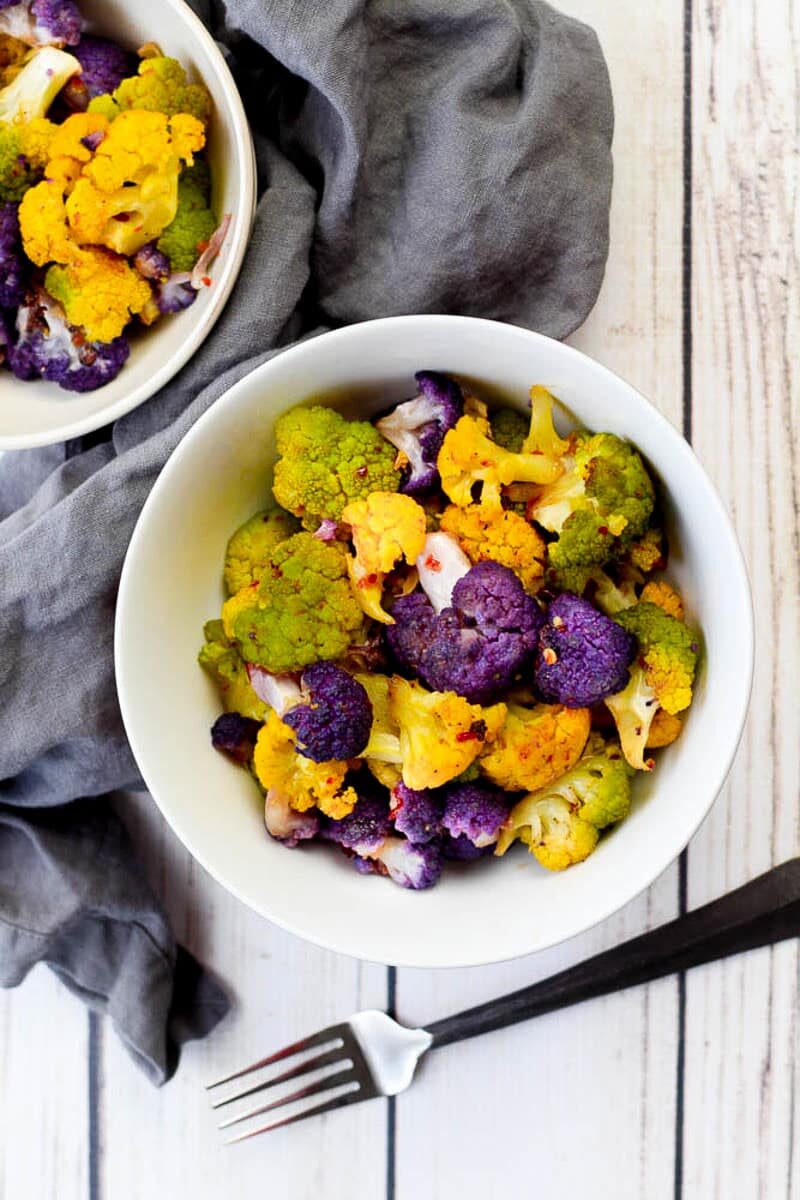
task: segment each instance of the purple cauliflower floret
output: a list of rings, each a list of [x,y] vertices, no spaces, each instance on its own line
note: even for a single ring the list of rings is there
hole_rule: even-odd
[[[73,77],[60,93],[68,107],[75,112],[86,111],[90,101],[98,96],[113,93],[124,79],[137,73],[137,59],[113,41],[101,37],[84,36],[71,52],[83,68],[81,75]]]
[[[25,293],[28,271],[28,265],[22,249],[18,215],[18,205],[14,203],[0,203],[0,307],[15,308],[22,302]]]
[[[353,857],[355,868],[364,874],[377,873],[387,875],[400,886],[420,890],[434,885],[440,876],[443,863],[440,849],[435,841],[424,845],[415,845],[403,838],[392,835],[392,826],[388,801],[385,795],[362,795],[351,813],[338,821],[323,816],[320,825],[320,837],[339,844],[345,852]]]
[[[370,795],[361,795],[350,814],[338,820],[323,817],[320,829],[321,837],[338,844],[362,857],[371,858],[380,850],[392,831],[388,800],[386,796]]]
[[[443,804],[441,796],[431,789],[413,790],[400,783],[392,789],[392,813],[395,829],[414,844],[419,845],[427,843],[437,837],[441,831]]]
[[[447,376],[435,371],[420,371],[414,376],[420,391],[416,397],[399,405],[389,414],[376,422],[376,427],[387,440],[406,456],[408,463],[400,491],[411,495],[429,492],[438,485],[439,475],[436,464],[445,434],[452,428],[463,414],[463,396],[459,385]]]
[[[499,831],[509,813],[509,802],[504,792],[493,786],[481,783],[468,783],[446,787],[442,826],[454,838],[466,837],[476,848],[484,848],[497,842]]]
[[[17,313],[15,344],[8,351],[8,362],[14,375],[26,381],[41,378],[74,392],[89,392],[101,387],[116,378],[131,353],[127,340],[121,336],[108,343],[88,342],[81,330],[68,324],[63,309],[42,290],[38,289],[26,296]]]
[[[283,721],[295,731],[298,753],[316,762],[344,761],[357,757],[365,748],[369,739],[372,722],[372,706],[364,687],[343,669],[330,662],[320,661],[306,668],[301,678],[301,687],[309,702],[297,705],[284,714]]]
[[[483,847],[477,847],[463,834],[455,838],[446,833],[440,843],[443,857],[448,860],[460,862],[470,862],[493,853],[493,843]]]
[[[292,808],[284,797],[271,788],[265,799],[265,827],[270,836],[290,848],[296,847],[298,843],[316,837],[319,831],[319,817],[314,810],[299,812]]]
[[[81,36],[82,20],[77,6],[73,0],[29,0],[19,3],[14,0],[0,0],[0,32],[20,40],[31,46],[53,45],[58,46],[77,46]]]
[[[434,886],[442,874],[443,862],[440,846],[434,841],[421,845],[415,845],[403,838],[391,837],[386,839],[380,851],[372,857],[377,861],[379,873],[385,873],[397,884],[402,887],[415,890],[422,890]]]
[[[154,298],[160,312],[165,315],[182,312],[193,304],[197,298],[198,292],[192,283],[191,274],[183,272],[170,275],[164,282],[157,285],[154,290]]]
[[[544,700],[573,708],[589,707],[624,689],[629,681],[629,667],[637,652],[637,640],[586,600],[565,591],[549,605],[546,623],[541,629],[535,663],[535,679],[537,687]]]
[[[252,758],[260,726],[259,722],[235,712],[225,712],[217,718],[211,728],[211,741],[215,749],[226,754],[240,765],[247,765]]]
[[[472,703],[487,704],[501,696],[533,653],[544,617],[536,603],[525,591],[519,579],[510,569],[489,560],[474,565],[453,587],[451,605],[437,615],[424,593],[416,592],[395,601],[392,612],[395,623],[386,627],[387,642],[399,663],[414,673],[434,691],[456,691]]]
[[[155,242],[150,242],[138,250],[134,256],[132,262],[135,269],[147,280],[163,284],[169,279],[171,268],[169,258],[159,250]]]

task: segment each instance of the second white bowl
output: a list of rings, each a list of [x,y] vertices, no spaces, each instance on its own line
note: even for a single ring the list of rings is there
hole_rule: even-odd
[[[6,369],[0,370],[0,449],[26,448],[66,440],[99,428],[138,406],[169,382],[205,340],[223,310],[239,274],[252,227],[256,198],[256,173],[252,140],[241,99],[227,64],[207,29],[182,0],[80,0],[80,8],[92,33],[108,36],[133,50],[148,41],[157,41],[166,53],[179,59],[193,78],[205,82],[213,97],[214,111],[209,131],[209,158],[212,170],[214,212],[232,214],[232,226],[212,270],[213,286],[201,292],[192,307],[181,314],[168,317],[131,339],[132,355],[116,379],[97,391],[83,394],[70,393],[49,382],[20,382]]]

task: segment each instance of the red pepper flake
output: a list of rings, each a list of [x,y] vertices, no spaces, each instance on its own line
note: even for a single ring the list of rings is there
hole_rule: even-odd
[[[212,283],[212,278],[207,275],[203,276],[201,281],[205,287],[210,287]]]
[[[363,588],[375,585],[378,581],[378,577],[376,573],[371,573],[361,578],[358,582],[358,586]]]
[[[120,223],[127,223],[131,218],[131,213],[122,212],[115,215],[113,219]]]
[[[197,244],[197,248],[200,253],[204,252],[208,248],[209,242],[201,240]]]
[[[441,562],[431,554],[426,557],[424,565],[430,570],[434,572],[439,572],[442,568]]]
[[[603,536],[607,535],[609,531],[607,527],[605,526],[600,526],[599,529],[599,533]]]
[[[463,731],[456,734],[455,742],[462,743],[469,741],[477,740],[477,734],[471,730]]]
[[[655,766],[655,762],[652,758],[648,758],[650,759],[645,760],[645,767],[647,771],[652,771]]]

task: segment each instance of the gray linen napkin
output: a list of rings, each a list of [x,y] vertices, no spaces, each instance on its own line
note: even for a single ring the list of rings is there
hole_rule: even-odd
[[[64,446],[6,455],[0,470],[0,986],[16,986],[35,962],[43,961],[92,1006],[108,1011],[130,1050],[156,1083],[170,1077],[182,1041],[205,1034],[227,1010],[223,990],[175,943],[163,912],[144,882],[107,795],[113,789],[142,786],[122,728],[113,675],[113,613],[121,563],[139,511],[161,467],[189,427],[229,386],[278,349],[318,327],[416,311],[472,314],[507,320],[562,338],[582,322],[595,301],[606,261],[611,173],[612,103],[605,64],[594,32],[535,0],[331,0],[319,5],[277,0],[195,0],[194,6],[224,46],[248,106],[256,137],[261,189],[254,235],[237,289],[213,335],[172,384],[103,434]]]

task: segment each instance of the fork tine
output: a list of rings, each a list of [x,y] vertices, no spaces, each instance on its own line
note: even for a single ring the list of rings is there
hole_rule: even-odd
[[[286,1096],[252,1109],[242,1114],[229,1118],[218,1126],[220,1130],[225,1129],[253,1117],[302,1099],[327,1091],[342,1084],[355,1075],[355,1068],[352,1064]]]
[[[232,1145],[258,1135],[305,1119],[309,1117],[321,1114],[359,1101],[373,1098],[372,1094],[362,1095],[362,1089],[357,1086],[347,1093],[294,1115],[260,1127],[254,1130],[241,1133],[226,1141],[224,1145]]]
[[[270,1088],[285,1081],[307,1074],[316,1069],[341,1061],[347,1057],[342,1046],[337,1046],[329,1050],[306,1060],[268,1080],[254,1085],[238,1093],[213,1102],[210,1108],[217,1109],[253,1094]]]
[[[268,1066],[277,1061],[290,1057],[308,1049],[339,1037],[343,1038],[344,1025],[332,1026],[306,1038],[300,1040],[281,1049],[269,1056],[213,1082],[206,1085],[206,1090],[211,1090],[261,1068]]]

